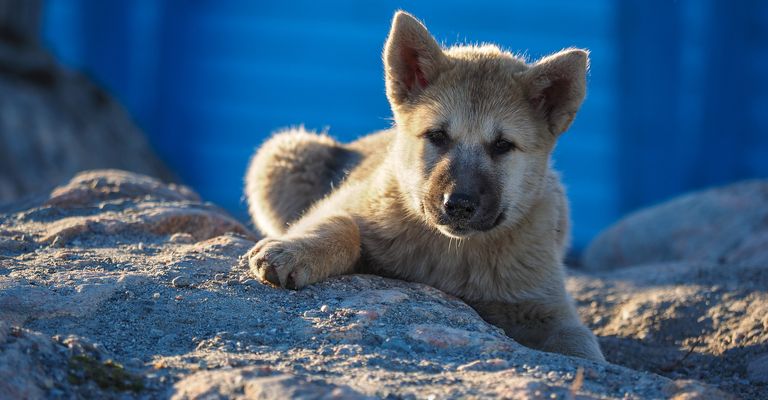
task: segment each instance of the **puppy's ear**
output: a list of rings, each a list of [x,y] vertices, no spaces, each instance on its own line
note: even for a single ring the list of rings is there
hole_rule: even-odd
[[[394,107],[414,99],[422,90],[434,82],[447,59],[441,48],[422,23],[406,12],[398,11],[394,16],[390,32],[384,49],[383,58],[385,69],[386,88],[387,96]]]
[[[536,112],[548,122],[550,132],[556,136],[568,129],[585,96],[586,86],[586,75],[589,63],[589,56],[588,51],[579,49],[567,49],[541,59],[537,62],[522,75],[527,97]]]

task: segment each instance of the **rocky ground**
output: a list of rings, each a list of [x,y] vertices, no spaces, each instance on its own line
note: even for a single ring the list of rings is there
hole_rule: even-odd
[[[607,230],[595,240],[585,254],[584,267],[594,273],[572,274],[568,287],[579,302],[581,314],[599,336],[608,360],[631,368],[658,373],[673,378],[690,378],[703,381],[744,398],[768,398],[768,181],[751,181],[687,195],[629,216]]]
[[[364,275],[340,277],[298,292],[276,289],[251,279],[240,257],[255,243],[255,234],[214,206],[202,202],[191,190],[121,171],[95,171],[82,174],[47,195],[0,209],[0,398],[369,398],[443,398],[488,397],[565,399],[614,398],[763,398],[768,394],[766,378],[768,279],[764,245],[741,243],[743,258],[691,259],[684,254],[676,259],[650,260],[613,270],[591,266],[596,272],[574,273],[568,282],[585,320],[597,331],[610,363],[606,365],[525,349],[479,318],[475,312],[460,301],[427,286]],[[621,241],[635,236],[621,232],[598,239],[589,254],[609,254],[598,246],[632,248]],[[750,238],[768,231],[764,222],[750,225]],[[768,205],[764,198],[754,198],[751,208]],[[767,184],[753,183],[757,192]]]

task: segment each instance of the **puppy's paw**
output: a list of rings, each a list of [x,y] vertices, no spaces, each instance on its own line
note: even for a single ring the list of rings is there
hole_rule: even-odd
[[[248,253],[248,260],[251,273],[261,280],[283,288],[296,290],[315,282],[310,282],[311,266],[304,261],[310,259],[305,255],[306,251],[300,242],[296,241],[265,238],[257,243]]]
[[[562,326],[555,330],[544,343],[543,350],[587,359],[599,362],[604,363],[605,359],[600,349],[597,339],[589,329],[581,325]]]

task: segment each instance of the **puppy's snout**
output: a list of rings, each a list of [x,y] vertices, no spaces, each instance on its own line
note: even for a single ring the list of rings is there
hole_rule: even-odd
[[[474,215],[479,206],[479,202],[476,197],[461,193],[455,193],[447,194],[444,195],[443,208],[445,214],[454,219],[465,220],[471,219]]]

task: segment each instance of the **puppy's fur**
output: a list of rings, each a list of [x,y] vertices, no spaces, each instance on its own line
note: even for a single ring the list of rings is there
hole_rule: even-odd
[[[572,301],[564,289],[563,254],[568,243],[569,221],[567,201],[557,174],[550,167],[550,155],[558,136],[568,128],[584,98],[588,52],[576,49],[565,50],[530,64],[492,45],[441,48],[421,23],[405,12],[396,13],[384,52],[387,97],[393,110],[395,127],[343,145],[324,135],[293,128],[276,134],[257,151],[246,174],[246,193],[253,220],[266,237],[249,252],[250,267],[257,277],[283,287],[300,288],[334,275],[365,271],[428,284],[468,301],[487,321],[503,328],[515,340],[533,348],[600,361],[604,360],[594,335],[579,321]]]

